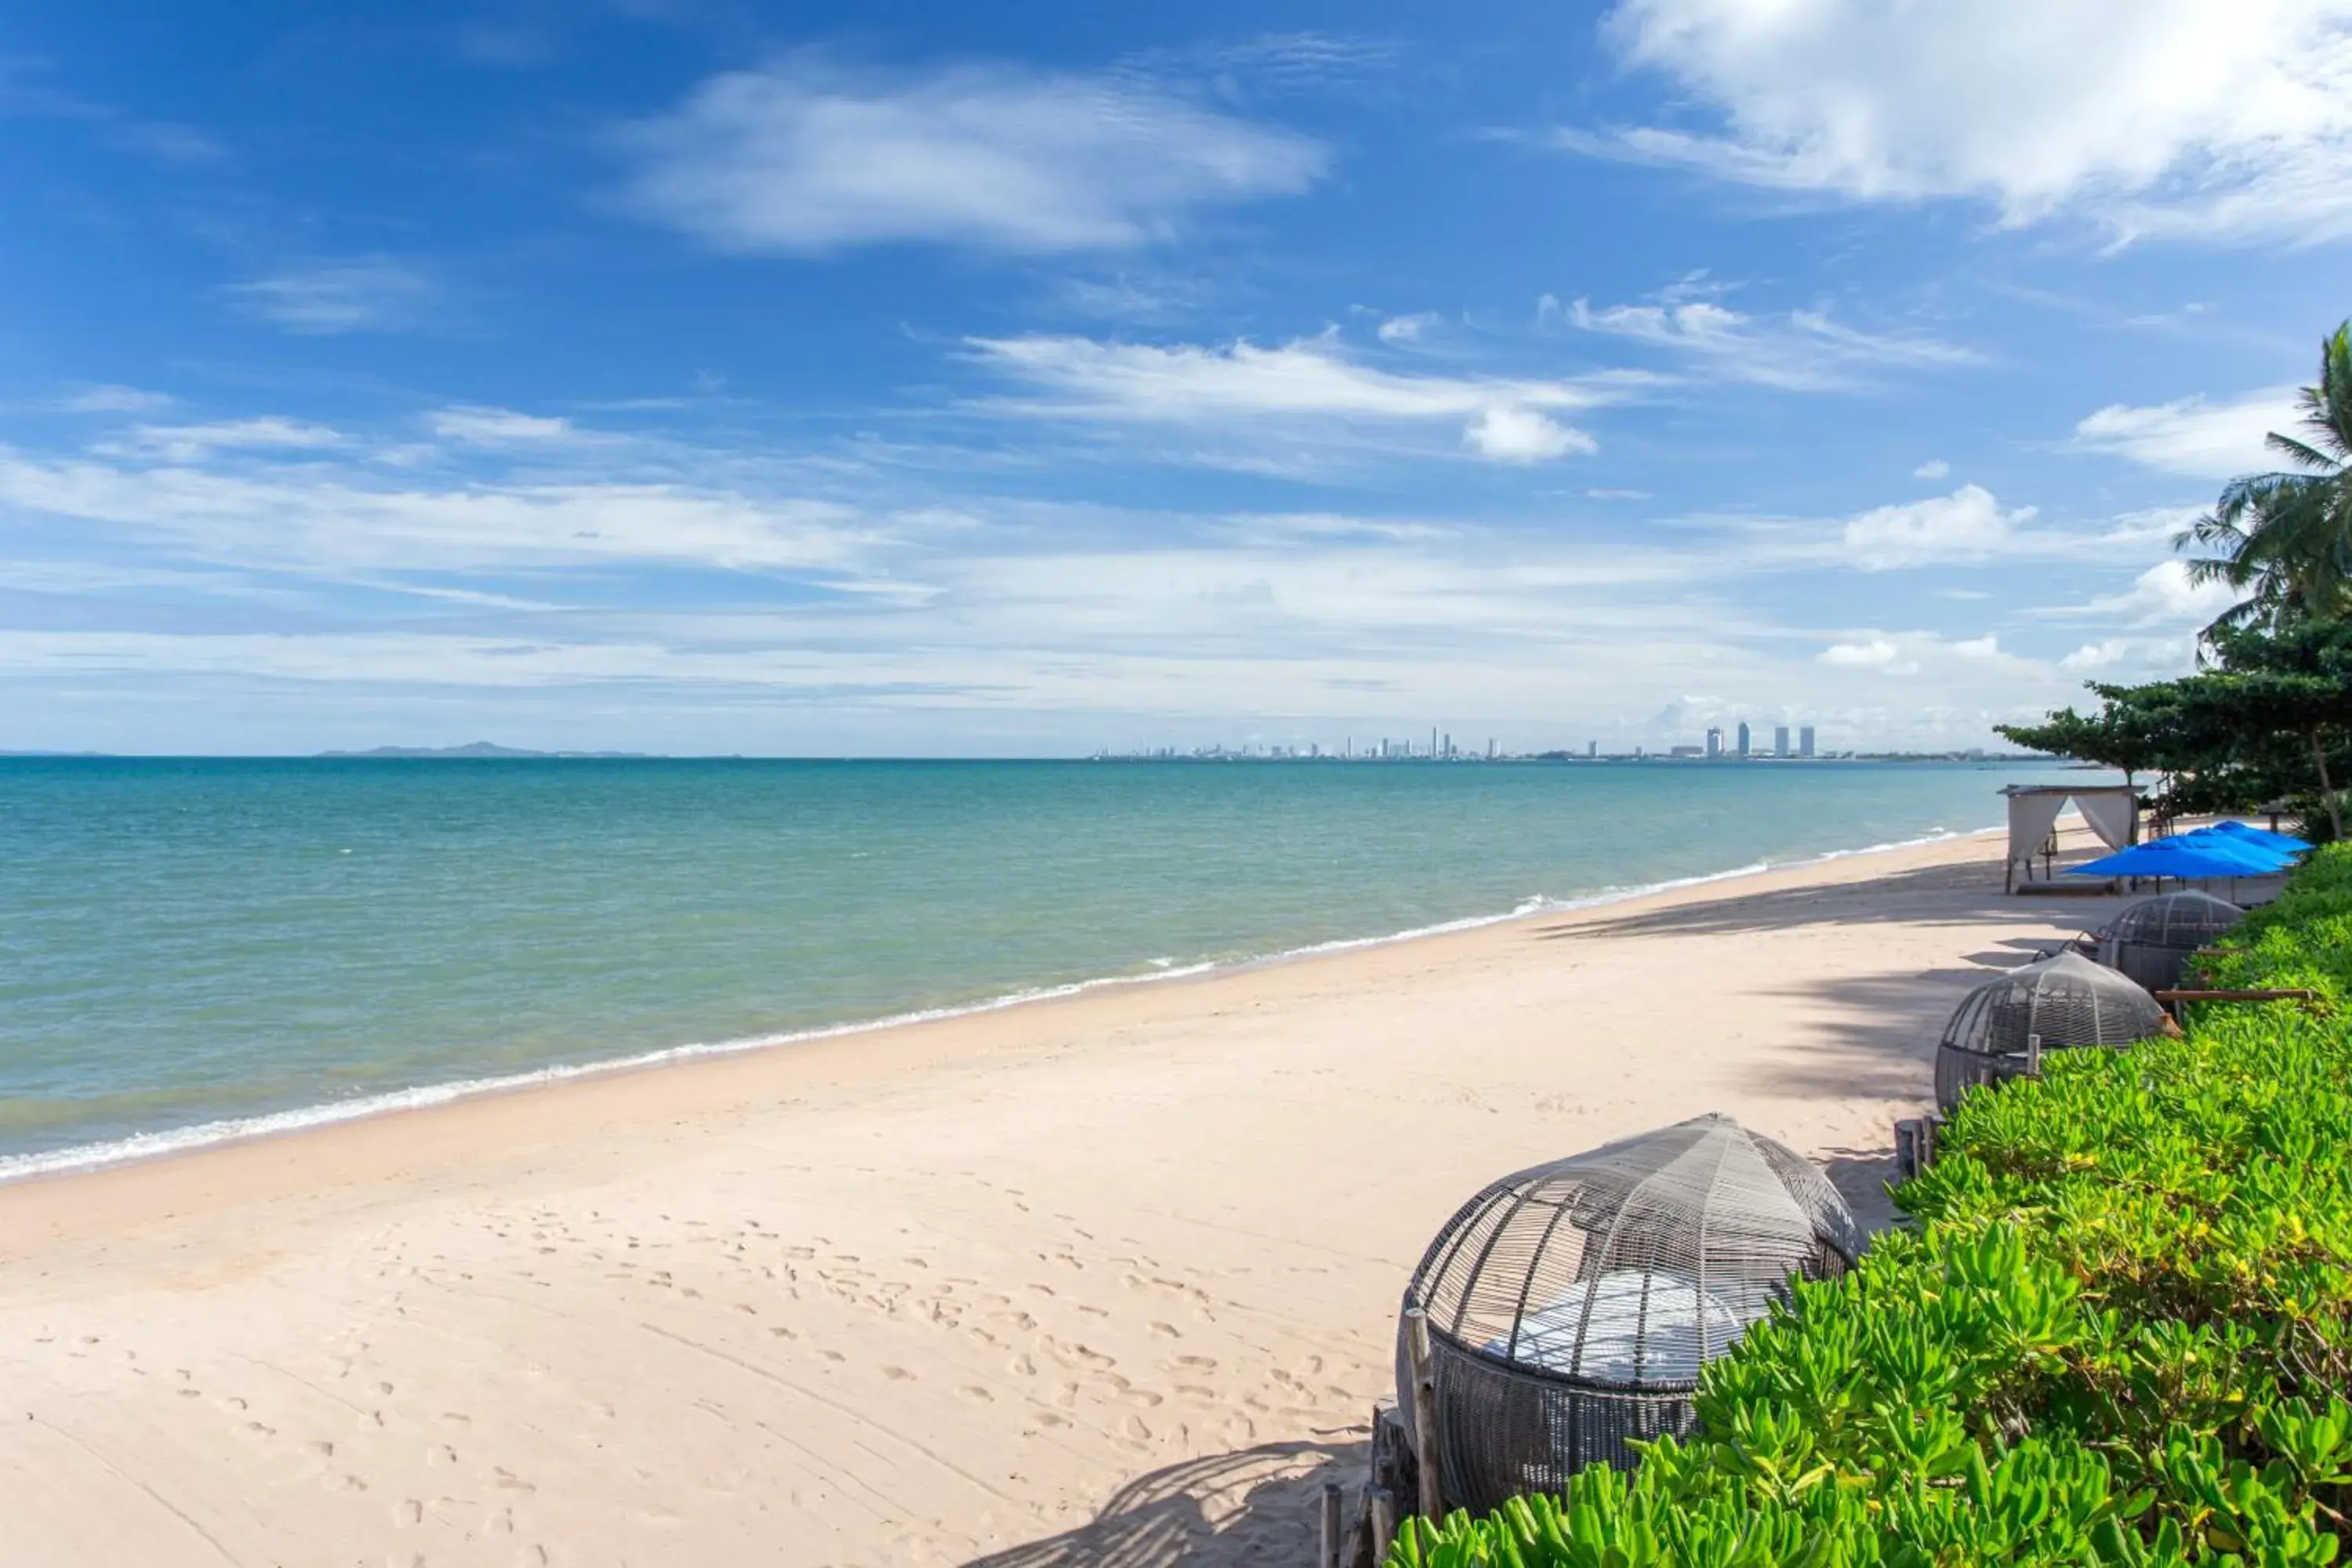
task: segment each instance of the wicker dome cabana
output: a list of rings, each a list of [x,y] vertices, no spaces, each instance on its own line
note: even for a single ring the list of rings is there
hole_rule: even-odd
[[[2075,952],[2066,951],[1984,981],[1967,994],[1947,1026],[1937,1049],[1935,1070],[1937,1102],[1948,1113],[1969,1088],[2000,1083],[2026,1072],[2032,1052],[2090,1047],[2118,1047],[2167,1032],[2170,1018],[2148,991],[2126,975],[2094,963]]]
[[[1555,1489],[1590,1463],[1632,1464],[1631,1440],[1686,1434],[1695,1425],[1693,1399],[1701,1365],[1726,1352],[1787,1289],[1790,1275],[1822,1278],[1843,1273],[1860,1256],[1864,1236],[1839,1194],[1818,1169],[1786,1147],[1721,1115],[1710,1114],[1502,1178],[1463,1205],[1428,1247],[1404,1298],[1426,1314],[1444,1493],[1453,1505],[1486,1510],[1519,1493]],[[1402,1324],[1398,1352],[1401,1409],[1411,1412],[1410,1360]]]
[[[2123,973],[2151,992],[2179,985],[2188,955],[2210,944],[2244,917],[2239,906],[2199,890],[2181,890],[2149,898],[2127,907],[2099,936],[2098,962]]]

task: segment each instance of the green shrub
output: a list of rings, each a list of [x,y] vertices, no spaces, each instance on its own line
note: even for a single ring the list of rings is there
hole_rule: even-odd
[[[2352,992],[2352,845],[2322,852],[2275,905],[2246,920],[2205,972],[2232,987],[2312,985],[2332,1005],[2202,1007],[2182,1038],[2049,1057],[2042,1078],[1970,1096],[1945,1131],[1937,1165],[1896,1194],[1918,1226],[1883,1236],[1857,1270],[1832,1283],[1805,1284],[1702,1378],[1698,1437],[1653,1445],[1633,1474],[1588,1470],[1559,1498],[1523,1498],[1493,1517],[1409,1525],[1391,1558],[1391,1568],[1762,1568],[1774,1564],[2323,1564],[2336,1560],[2352,1496],[2352,1027],[2332,1002]]]

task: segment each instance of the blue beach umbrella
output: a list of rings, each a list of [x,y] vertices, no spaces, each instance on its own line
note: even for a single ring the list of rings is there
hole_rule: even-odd
[[[2313,847],[2310,843],[2294,836],[2255,827],[2242,822],[2229,820],[2217,823],[2208,831],[2290,853],[2307,851]]]
[[[2147,841],[2084,865],[2067,868],[2070,874],[2106,877],[2153,877],[2193,880],[2229,879],[2273,874],[2284,864],[2274,855],[2233,841],[2227,836],[2184,835]]]
[[[2296,859],[2296,852],[2210,828],[2204,828],[2176,836],[2180,842],[2207,845],[2252,857],[2264,862],[2270,870],[2280,871],[2290,868]]]

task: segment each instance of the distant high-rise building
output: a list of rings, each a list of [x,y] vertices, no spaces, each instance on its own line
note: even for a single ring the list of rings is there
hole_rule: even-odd
[[[1706,759],[1711,761],[1719,759],[1723,753],[1723,732],[1719,727],[1711,727],[1706,730],[1704,753]]]
[[[1802,758],[1810,759],[1815,757],[1815,731],[1813,726],[1802,726],[1799,732],[1799,755]]]
[[[1790,755],[1790,733],[1789,727],[1784,724],[1775,727],[1774,737],[1774,755],[1784,758]]]
[[[1588,758],[1598,758],[1598,741],[1594,740],[1588,742]]]
[[[1737,755],[1741,760],[1748,760],[1751,754],[1751,737],[1749,725],[1743,720],[1738,724],[1736,735]]]

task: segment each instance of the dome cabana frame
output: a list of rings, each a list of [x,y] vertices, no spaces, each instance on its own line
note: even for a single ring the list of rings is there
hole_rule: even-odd
[[[1452,1506],[1491,1510],[1511,1495],[1557,1489],[1591,1463],[1631,1466],[1633,1442],[1692,1431],[1699,1372],[1788,1293],[1790,1276],[1834,1277],[1859,1258],[1864,1236],[1838,1192],[1811,1162],[1727,1117],[1711,1114],[1501,1178],[1463,1205],[1426,1250],[1404,1300],[1423,1317],[1443,1493]],[[1411,1410],[1413,1373],[1407,1333],[1400,1332],[1400,1406]]]
[[[2117,1047],[2168,1032],[2171,1018],[2147,989],[2119,971],[2103,967],[2072,950],[2061,952],[1985,980],[1970,991],[1955,1010],[1938,1043],[1935,1069],[1937,1106],[1948,1114],[1969,1089],[2002,1083],[2038,1069],[2040,1056],[2046,1051],[2093,1047]]]
[[[2244,911],[2233,903],[2200,891],[2187,889],[2147,899],[2127,907],[2099,934],[2097,962],[2124,974],[2152,993],[2179,986],[2189,955],[2213,943],[2243,919]]]

